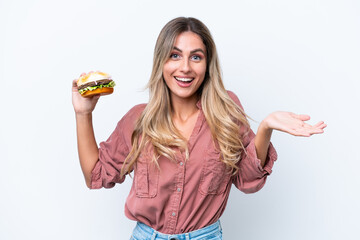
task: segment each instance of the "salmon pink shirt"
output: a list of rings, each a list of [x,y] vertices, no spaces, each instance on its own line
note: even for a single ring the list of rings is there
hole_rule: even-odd
[[[277,158],[277,154],[271,142],[269,147],[265,166],[261,168],[260,161],[257,157],[254,142],[255,135],[250,128],[246,135],[242,136],[243,144],[246,150],[242,152],[241,159],[238,163],[239,171],[234,177],[228,172],[224,163],[220,161],[220,153],[216,148],[208,125],[206,121],[199,101],[196,105],[200,110],[195,126],[188,142],[189,159],[185,160],[184,152],[178,150],[175,159],[171,160],[163,156],[158,159],[160,170],[151,160],[151,152],[142,152],[134,167],[134,174],[133,183],[125,205],[125,214],[129,219],[141,222],[160,232],[167,234],[176,234],[193,231],[215,223],[223,213],[229,196],[231,186],[233,185],[244,193],[253,193],[258,191],[264,186],[267,176],[271,173],[274,162]],[[119,121],[114,131],[106,141],[100,143],[99,154],[99,160],[92,171],[91,184],[91,189],[106,188],[112,188],[117,183],[121,183],[126,179],[120,177],[120,171],[124,161],[131,148],[131,136],[136,121],[144,109],[146,105],[142,104],[134,107]],[[229,96],[240,106],[240,102],[234,93],[228,91]]]

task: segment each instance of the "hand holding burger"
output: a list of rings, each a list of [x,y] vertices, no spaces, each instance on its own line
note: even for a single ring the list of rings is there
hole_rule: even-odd
[[[89,114],[93,111],[100,96],[101,95],[105,95],[113,93],[113,87],[116,85],[109,75],[103,72],[97,71],[96,72],[82,73],[78,79],[74,79],[72,85],[72,101],[74,108],[76,114]]]

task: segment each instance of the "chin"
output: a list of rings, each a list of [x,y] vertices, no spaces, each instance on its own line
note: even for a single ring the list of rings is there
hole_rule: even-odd
[[[196,91],[194,92],[171,92],[171,94],[174,98],[175,97],[179,99],[183,99],[185,100],[187,99],[191,99],[195,97],[197,97],[197,93]]]

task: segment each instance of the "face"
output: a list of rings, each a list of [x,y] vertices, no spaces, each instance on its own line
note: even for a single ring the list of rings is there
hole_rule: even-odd
[[[194,100],[196,97],[196,93],[204,80],[206,71],[206,48],[201,38],[195,33],[188,31],[189,32],[184,32],[178,35],[176,39],[171,53],[163,68],[163,76],[168,87],[171,93],[171,97],[173,101],[180,100]]]

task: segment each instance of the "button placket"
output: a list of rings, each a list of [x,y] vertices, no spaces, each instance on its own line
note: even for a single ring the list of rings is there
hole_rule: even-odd
[[[183,165],[184,167],[184,162],[182,161],[178,164],[182,167],[180,171],[181,173],[180,177],[181,179],[182,180],[178,183],[181,185],[177,187],[177,192],[181,192],[181,190],[183,187],[184,172],[184,168]],[[180,197],[181,199],[181,194]]]
[[[178,169],[176,181],[176,191],[172,194],[174,194],[172,202],[172,212],[171,210],[169,225],[168,225],[170,232],[175,232],[177,223],[180,206],[180,204],[182,196],[182,190],[184,185],[185,171],[185,167],[184,160],[185,162],[184,155],[180,154],[176,156],[178,163],[180,167]]]

